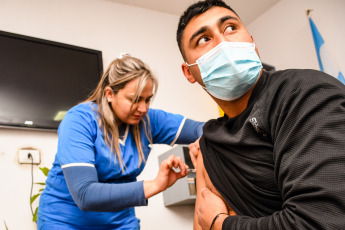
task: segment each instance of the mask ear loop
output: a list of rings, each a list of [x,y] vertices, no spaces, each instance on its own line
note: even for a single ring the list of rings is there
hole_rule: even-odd
[[[203,86],[201,86],[204,90],[208,92],[207,88]]]
[[[189,64],[186,62],[184,63],[189,67],[196,65],[197,65],[197,63]]]
[[[198,63],[188,64],[186,61],[185,64],[189,67],[196,65],[198,65]],[[208,91],[206,87],[201,85],[202,89],[203,88],[207,93]]]

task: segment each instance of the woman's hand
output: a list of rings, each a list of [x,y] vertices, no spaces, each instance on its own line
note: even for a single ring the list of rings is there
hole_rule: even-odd
[[[144,181],[144,188],[145,198],[147,199],[165,190],[171,186],[179,179],[186,176],[188,173],[187,169],[189,168],[182,160],[182,159],[183,158],[172,155],[162,162],[158,173],[156,178],[152,181]],[[179,172],[176,172],[173,168],[179,169]]]
[[[189,153],[193,164],[195,169],[197,168],[197,157],[200,151],[199,140],[200,138],[195,141],[195,142],[190,144],[189,147]]]

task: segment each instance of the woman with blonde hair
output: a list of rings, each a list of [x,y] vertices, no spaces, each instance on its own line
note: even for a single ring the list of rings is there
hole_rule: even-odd
[[[178,179],[188,174],[188,167],[179,157],[171,156],[162,162],[158,174],[154,180],[137,181],[136,177],[142,172],[150,151],[150,144],[159,143],[172,145],[177,144],[187,144],[196,141],[202,133],[201,129],[204,123],[187,119],[180,115],[170,113],[156,109],[149,109],[150,103],[157,91],[158,83],[156,78],[151,72],[148,66],[139,59],[129,55],[125,55],[116,59],[109,65],[92,95],[85,101],[71,108],[65,116],[59,127],[58,132],[59,137],[56,157],[47,179],[45,189],[41,196],[38,213],[38,229],[140,229],[139,220],[135,217],[134,206],[146,206],[149,198],[173,185]],[[177,174],[172,167],[181,169]]]

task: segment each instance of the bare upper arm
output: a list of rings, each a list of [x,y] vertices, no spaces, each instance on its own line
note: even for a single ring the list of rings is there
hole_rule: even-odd
[[[203,159],[201,151],[200,150],[197,157],[196,174],[196,182],[197,194],[195,207],[194,222],[194,230],[200,230],[201,228],[198,223],[198,219],[196,209],[197,211],[198,206],[201,201],[201,199],[203,199],[201,195],[201,190],[206,187],[207,188],[211,190],[211,191],[222,199],[226,205],[227,206],[229,215],[236,215],[235,213],[223,198],[217,190],[213,185],[204,166]]]
[[[222,196],[214,186],[205,168],[203,159],[201,151],[199,151],[197,162],[196,182],[197,192],[197,198],[200,197],[201,197],[201,190],[206,187],[207,188],[211,190],[211,192],[212,192],[218,196],[223,200],[227,207],[230,215],[236,214],[235,213]]]
[[[205,187],[206,187],[212,191],[214,193],[220,197],[224,200],[220,194],[217,190],[213,185],[204,166],[203,159],[201,151],[200,150],[197,160],[197,176],[196,180],[197,186],[197,191],[201,192],[201,189]]]

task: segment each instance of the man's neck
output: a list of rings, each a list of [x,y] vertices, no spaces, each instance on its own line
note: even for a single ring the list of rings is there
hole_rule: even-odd
[[[233,101],[226,101],[220,100],[216,98],[213,98],[226,115],[230,118],[236,117],[236,116],[240,114],[246,109],[251,93],[252,89],[249,91],[244,95],[240,98]]]
[[[257,83],[262,75],[262,71],[261,69],[260,75],[257,81],[251,89],[242,96],[239,98],[233,101],[228,101],[220,100],[216,98],[212,97],[219,106],[228,117],[231,118],[235,117],[239,115],[247,108],[248,102],[253,91]]]

